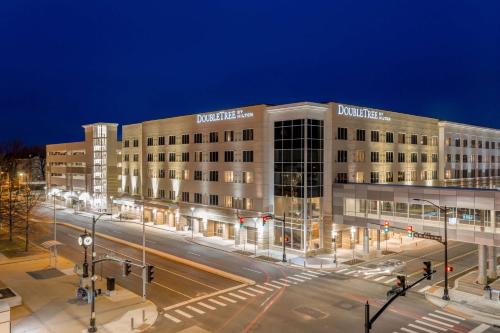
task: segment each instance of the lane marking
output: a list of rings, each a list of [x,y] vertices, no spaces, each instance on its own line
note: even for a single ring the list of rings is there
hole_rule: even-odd
[[[397,280],[397,278],[391,278],[388,280],[384,281],[384,283],[388,284],[387,283],[395,282],[393,281]]]
[[[430,322],[432,322],[440,325],[445,326],[450,328],[454,326],[454,325],[447,323],[431,318],[425,316],[421,318],[424,319]]]
[[[242,269],[256,273],[261,274],[263,273],[260,271],[254,270],[249,268],[243,267],[242,268]]]
[[[423,293],[429,289],[431,288],[431,286],[428,286],[424,287],[418,290],[419,293]]]
[[[192,306],[187,306],[187,308],[199,314],[205,314],[205,312],[199,309]]]
[[[429,316],[433,317],[450,322],[455,324],[459,324],[460,322],[456,320],[451,319],[446,317],[441,316],[431,313],[429,313]],[[451,326],[453,326],[452,324]]]
[[[481,333],[485,331],[490,328],[490,326],[485,324],[482,324],[478,326],[477,327],[470,331],[468,332],[471,333]]]
[[[188,313],[185,312],[179,309],[176,309],[175,312],[187,318],[193,318],[193,316]]]
[[[286,279],[280,278],[279,280],[289,284],[293,284],[296,285],[297,283],[298,282],[294,282]]]
[[[270,295],[267,299],[266,297],[266,301],[265,299],[264,302],[261,303],[260,307],[264,306],[273,296],[274,295]]]
[[[292,285],[285,283],[281,282],[274,280],[273,279],[272,283],[287,287],[289,287]]]
[[[264,292],[253,288],[246,288],[249,290],[253,292],[259,293],[260,294],[264,294]]]
[[[432,333],[436,333],[438,332],[428,329],[427,328],[412,324],[409,324],[408,326],[421,330],[425,332]]]
[[[356,273],[358,271],[351,271],[344,273],[344,275],[348,275]]]
[[[195,253],[191,252],[189,252],[187,253],[195,256],[200,257],[200,254]]]
[[[246,300],[247,298],[236,294],[234,293],[230,293],[228,294],[234,297],[242,300]]]
[[[401,330],[409,333],[419,333],[419,332],[403,327],[402,326]]]
[[[208,299],[208,301],[209,301],[220,306],[221,306],[225,307],[226,305],[227,304],[218,301],[214,299]]]
[[[303,275],[315,278],[316,277],[318,276],[312,274],[303,272],[304,273],[300,273]]]
[[[260,285],[255,285],[255,287],[258,287],[265,290],[270,291],[274,291],[273,289]]]
[[[428,323],[424,321],[420,320],[415,320],[416,323],[427,326],[432,328],[437,329],[441,331],[446,331],[449,329],[443,327],[434,325],[435,324]]]
[[[216,308],[207,304],[202,302],[198,302],[197,304],[211,310],[216,310]]]
[[[244,294],[248,296],[255,297],[255,294],[250,293],[242,290],[238,290],[238,292]]]
[[[435,311],[435,312],[443,315],[448,316],[452,318],[458,319],[459,320],[463,320],[461,321],[465,320],[465,318],[455,315],[442,311],[438,310]]]
[[[224,300],[231,303],[236,303],[238,302],[230,298],[223,296],[217,296],[220,298],[223,300]]]
[[[177,318],[165,313],[164,316],[165,317],[170,320],[176,323],[180,323],[182,321],[178,319]]]
[[[336,273],[340,273],[345,271],[349,269],[347,268],[343,268],[345,269],[341,269],[334,272]]]
[[[318,272],[308,270],[307,272],[315,275],[322,276],[326,275],[326,274]]]
[[[306,276],[302,276],[299,274],[297,274],[293,275],[299,278],[308,280],[312,280],[311,278]]]
[[[264,283],[264,284],[275,288],[278,289],[282,288],[280,287],[282,286],[277,286],[267,282]]]
[[[288,276],[287,278],[290,279],[300,282],[305,282],[306,280],[301,279],[293,277]]]
[[[379,281],[387,277],[388,276],[383,276],[385,275],[378,277],[373,280],[375,281]]]

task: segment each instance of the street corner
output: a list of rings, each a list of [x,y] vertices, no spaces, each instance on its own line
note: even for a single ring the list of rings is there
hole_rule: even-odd
[[[135,305],[130,305],[120,309],[124,313],[117,319],[104,324],[98,328],[99,331],[104,332],[144,332],[153,327],[158,317],[158,310],[156,305],[152,301],[147,301],[142,303],[142,302]],[[87,330],[82,330],[82,332],[87,332]]]

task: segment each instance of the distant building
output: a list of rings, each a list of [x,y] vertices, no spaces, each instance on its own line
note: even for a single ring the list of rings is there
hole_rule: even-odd
[[[33,184],[43,184],[45,180],[45,176],[44,172],[45,162],[44,158],[39,156],[32,157],[24,158],[20,159],[16,159],[16,172],[20,177],[23,182],[27,181]]]

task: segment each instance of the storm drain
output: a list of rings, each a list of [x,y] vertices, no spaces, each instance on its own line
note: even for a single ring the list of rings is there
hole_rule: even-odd
[[[305,306],[301,306],[294,309],[292,310],[306,320],[317,320],[327,318],[328,314],[321,311],[320,310]]]
[[[39,280],[54,278],[57,277],[62,276],[65,274],[60,271],[54,268],[53,268],[41,270],[29,272],[26,273],[31,276],[33,278]]]

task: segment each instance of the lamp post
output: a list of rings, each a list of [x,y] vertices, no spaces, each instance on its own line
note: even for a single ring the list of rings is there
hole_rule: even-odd
[[[355,260],[355,237],[356,227],[352,226],[351,229],[351,237],[352,249],[353,263]]]
[[[146,250],[145,252],[146,244],[145,224],[144,215],[144,202],[142,202],[141,211],[142,232],[142,259],[143,269],[142,274],[143,281],[142,299],[144,303],[146,300],[146,271],[147,267],[146,266]]]
[[[57,189],[53,189],[52,191],[53,201],[53,221],[54,237],[54,241],[58,240],[57,239],[57,232],[56,213],[56,193],[58,193],[58,191]],[[57,255],[58,257],[57,250],[57,245],[54,245],[54,265],[57,270]]]
[[[444,300],[448,301],[450,300],[448,287],[448,253],[447,230],[447,215],[448,207],[446,206],[441,207],[428,200],[415,198],[414,200],[420,202],[426,202],[437,208],[441,211],[444,212],[444,242],[441,243],[445,246],[444,251],[444,275],[445,279],[444,292],[442,298]]]
[[[333,234],[333,239],[334,255],[334,262],[336,266],[337,267],[338,267],[337,256],[337,242],[336,244],[337,236],[337,231],[333,231],[332,236]]]
[[[190,207],[191,213],[191,221],[192,237],[192,241],[194,238],[194,218],[193,216],[195,208],[194,207]]]

